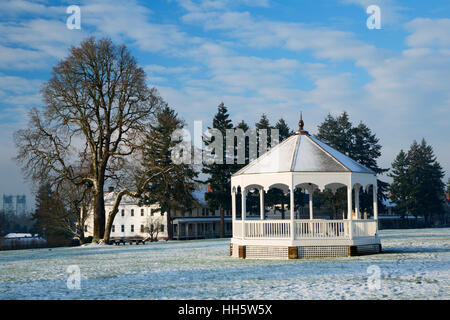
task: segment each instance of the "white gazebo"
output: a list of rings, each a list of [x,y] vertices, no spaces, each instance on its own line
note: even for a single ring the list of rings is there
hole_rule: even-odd
[[[233,235],[230,246],[230,253],[232,257],[249,258],[290,258],[325,257],[348,256],[381,252],[381,244],[378,236],[377,191],[377,178],[374,172],[327,145],[303,130],[303,122],[301,118],[298,131],[262,155],[234,174],[231,178]],[[327,189],[335,193],[338,188],[347,188],[347,216],[339,220],[315,219],[313,209],[313,193],[315,189],[323,190]],[[289,219],[271,219],[265,218],[264,194],[271,188],[281,189],[285,194],[290,193]],[[309,195],[309,219],[295,219],[294,191],[297,187],[307,191]],[[369,219],[362,219],[359,204],[359,194],[362,187],[368,192],[372,185],[373,201],[373,217]],[[246,196],[249,191],[259,190],[260,206],[260,215],[258,219],[247,217]],[[241,192],[241,218],[237,220],[236,195]],[[352,189],[355,195],[355,205],[353,209]]]

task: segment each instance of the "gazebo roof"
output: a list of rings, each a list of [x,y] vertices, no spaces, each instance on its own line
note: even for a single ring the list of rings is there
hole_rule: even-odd
[[[299,131],[295,134],[286,139],[262,155],[234,174],[233,176],[252,174],[263,174],[287,172],[351,172],[375,174],[373,171],[360,164],[349,157],[332,148],[303,130],[302,124]]]

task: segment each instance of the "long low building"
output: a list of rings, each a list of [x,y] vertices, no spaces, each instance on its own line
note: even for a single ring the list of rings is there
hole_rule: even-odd
[[[168,238],[168,216],[166,212],[161,212],[157,204],[139,206],[138,201],[130,197],[124,197],[122,200],[112,226],[111,235],[111,239],[120,238],[130,239],[137,238],[155,238],[162,240]],[[212,238],[220,236],[220,214],[219,210],[209,210],[204,199],[205,191],[195,191],[194,196],[197,201],[197,205],[187,210],[175,210],[171,211],[171,223],[173,239],[178,240]],[[88,213],[84,228],[85,237],[93,236],[93,218],[92,211]],[[224,227],[225,231],[225,237],[231,237],[232,233],[231,215],[231,211],[225,211]],[[112,207],[115,196],[115,192],[109,192],[105,194],[105,208],[107,213],[112,210]]]

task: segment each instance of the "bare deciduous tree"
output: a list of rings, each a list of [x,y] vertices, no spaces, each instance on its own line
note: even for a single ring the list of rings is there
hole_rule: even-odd
[[[34,109],[30,110],[30,121],[28,127],[15,133],[15,141],[18,151],[16,158],[26,175],[34,181],[48,180],[58,183],[64,180],[77,185],[87,184],[92,190],[94,222],[94,241],[102,239],[108,243],[112,223],[123,195],[138,197],[153,175],[161,172],[158,168],[143,169],[136,167],[134,159],[142,157],[143,137],[151,128],[155,113],[164,103],[155,89],[147,86],[145,72],[138,65],[125,46],[116,46],[108,39],[99,39],[89,38],[76,47],[70,47],[70,54],[53,68],[52,78],[45,83],[41,91],[46,105],[42,110]],[[104,192],[105,184],[113,186],[118,190],[113,209],[108,215],[108,222],[105,229],[105,214]],[[88,168],[85,172],[81,172],[75,168]],[[127,182],[121,181],[127,171]]]
[[[150,216],[152,217],[148,217],[146,222],[145,231],[149,234],[150,240],[150,241],[154,241],[157,240],[159,232],[161,231],[162,222],[162,218],[160,217],[154,217]]]

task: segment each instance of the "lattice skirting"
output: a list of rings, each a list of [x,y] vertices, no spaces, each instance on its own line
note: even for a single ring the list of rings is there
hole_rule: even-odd
[[[230,246],[230,256],[238,258],[261,259],[297,259],[328,257],[343,257],[368,254],[373,254],[381,252],[381,245],[376,244],[353,246],[344,245],[338,246],[307,246],[297,247],[275,246],[264,246],[250,245],[244,246],[231,243]]]
[[[344,257],[349,256],[349,246],[309,246],[307,247],[298,247],[298,258],[307,258],[328,257]]]
[[[253,259],[272,259],[276,258],[281,259],[288,259],[288,247],[265,246],[246,246],[246,258]]]

